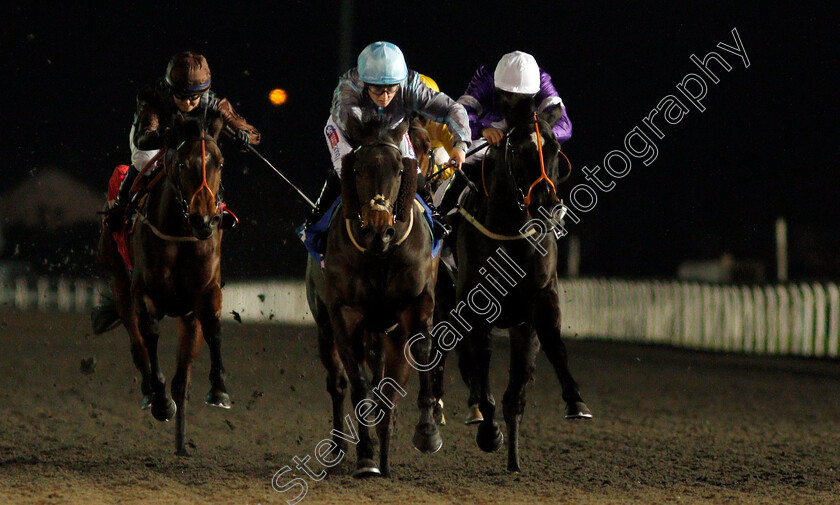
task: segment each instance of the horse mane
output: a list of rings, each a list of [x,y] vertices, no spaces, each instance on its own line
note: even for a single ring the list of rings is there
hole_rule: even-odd
[[[416,159],[408,158],[402,158],[403,168],[397,200],[395,207],[396,218],[401,221],[406,221],[412,210],[414,196],[417,192],[417,171],[418,163]]]
[[[533,97],[528,95],[521,95],[500,91],[500,98],[502,114],[506,121],[509,128],[524,123],[533,119],[533,115],[536,110],[536,106]]]
[[[204,125],[201,119],[192,117],[184,118],[180,116],[176,116],[175,121],[165,136],[167,147],[177,148],[182,141],[189,139],[200,139],[204,130]]]

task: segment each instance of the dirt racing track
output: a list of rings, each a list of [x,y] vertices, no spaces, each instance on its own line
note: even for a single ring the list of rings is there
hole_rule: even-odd
[[[840,365],[837,361],[717,354],[590,340],[567,340],[571,368],[595,417],[589,422],[563,421],[559,388],[547,360],[541,356],[529,394],[521,434],[522,474],[508,474],[504,452],[484,454],[473,444],[474,428],[464,425],[466,392],[453,365],[448,368],[447,425],[442,428],[443,450],[425,456],[411,448],[417,387],[415,375],[401,404],[390,479],[353,480],[346,472],[315,481],[296,469],[276,481],[279,486],[300,477],[308,488],[298,503],[459,503],[583,503],[592,504],[659,503],[769,504],[840,503]],[[127,337],[122,327],[98,338],[91,335],[86,315],[0,309],[0,503],[101,504],[282,504],[302,493],[302,484],[281,493],[272,489],[272,477],[283,467],[312,454],[318,442],[330,435],[330,407],[313,327],[225,323],[223,350],[234,407],[229,411],[204,407],[202,400],[209,387],[209,359],[205,350],[194,370],[187,425],[192,457],[174,456],[174,422],[160,423],[140,408],[139,376],[131,362]],[[492,374],[495,397],[500,400],[507,380],[507,342],[496,341]],[[171,379],[175,354],[174,323],[164,323],[159,356]],[[352,449],[343,463],[356,461]]]

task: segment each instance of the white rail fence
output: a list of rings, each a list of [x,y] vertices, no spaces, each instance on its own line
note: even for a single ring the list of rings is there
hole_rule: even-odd
[[[627,341],[659,343],[696,349],[819,357],[836,357],[840,348],[840,292],[837,285],[829,283],[809,283],[759,286],[706,284],[683,282],[643,282],[599,279],[586,279],[562,282],[561,306],[564,311],[564,329],[578,334]]]
[[[837,357],[840,352],[840,289],[833,283],[805,283],[755,286],[656,281],[628,281],[612,279],[561,280],[561,301],[564,334],[570,337],[590,337],[626,341],[664,344],[695,349],[818,357]],[[224,287],[224,318],[251,322],[297,324],[308,325],[313,323],[306,301],[303,283],[298,281],[265,281],[229,284]],[[100,302],[102,292],[108,289],[103,282],[38,279],[32,282],[22,279],[0,280],[0,305],[18,308],[84,312]]]

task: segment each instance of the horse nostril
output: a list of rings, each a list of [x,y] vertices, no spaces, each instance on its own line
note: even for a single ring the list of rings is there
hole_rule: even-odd
[[[389,240],[393,238],[396,232],[394,227],[388,227],[384,232],[384,239]]]

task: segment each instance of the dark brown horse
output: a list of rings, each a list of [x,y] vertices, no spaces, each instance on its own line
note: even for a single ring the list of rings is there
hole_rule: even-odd
[[[551,230],[557,226],[558,199],[555,185],[569,175],[551,128],[561,112],[559,107],[549,114],[535,115],[533,99],[514,103],[506,101],[503,108],[509,128],[503,145],[488,152],[476,184],[478,188],[461,207],[461,219],[455,224],[456,252],[458,271],[456,300],[458,305],[450,319],[455,335],[466,337],[467,349],[461,358],[466,358],[467,382],[471,390],[471,402],[477,402],[483,419],[479,424],[476,439],[479,448],[488,452],[498,450],[504,439],[494,418],[495,404],[489,385],[489,368],[491,353],[490,330],[495,327],[508,328],[510,337],[510,357],[509,380],[503,399],[503,410],[508,432],[508,471],[519,471],[518,434],[525,403],[525,388],[535,369],[536,356],[541,346],[552,364],[561,385],[567,419],[590,418],[591,414],[581,397],[578,386],[569,370],[566,350],[561,338],[561,320],[557,271],[557,244]],[[543,232],[539,241],[525,231],[532,229]],[[435,389],[442,395],[442,386]]]
[[[118,314],[130,337],[133,360],[142,375],[143,408],[150,407],[156,420],[167,421],[176,416],[176,454],[186,455],[186,393],[189,389],[191,367],[201,348],[201,337],[209,344],[211,362],[210,380],[212,387],[205,400],[208,405],[229,408],[231,403],[225,387],[220,348],[222,299],[220,276],[221,238],[219,206],[217,200],[221,179],[223,159],[216,142],[218,131],[206,133],[198,120],[177,124],[172,136],[173,140],[164,155],[164,175],[150,190],[129,242],[134,269],[129,271],[119,254],[111,233],[104,225],[99,244],[99,259],[110,275],[110,285]],[[158,322],[165,316],[177,318],[179,335],[176,372],[172,379],[171,398],[166,389],[166,379],[160,369],[157,352],[159,336]]]
[[[320,357],[327,370],[327,388],[332,398],[333,418],[333,453],[337,459],[347,448],[347,437],[337,436],[353,428],[351,415],[345,417],[343,402],[349,382],[353,409],[358,426],[357,459],[353,476],[390,475],[389,448],[396,418],[396,399],[407,394],[405,389],[413,367],[428,363],[431,341],[428,333],[432,320],[437,261],[431,257],[431,236],[415,201],[417,160],[401,157],[398,145],[408,126],[404,121],[396,130],[390,130],[379,124],[349,124],[347,135],[359,147],[343,159],[341,211],[331,223],[328,231],[324,270],[310,258],[307,267],[306,281],[308,301],[318,327]],[[418,401],[420,416],[413,439],[414,446],[424,452],[436,452],[442,444],[432,413],[431,375],[421,371]],[[374,446],[367,428],[376,425],[380,448],[379,468],[374,461]]]

